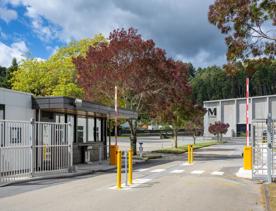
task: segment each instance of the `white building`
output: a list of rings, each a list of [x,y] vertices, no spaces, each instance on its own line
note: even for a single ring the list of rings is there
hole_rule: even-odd
[[[204,117],[204,136],[212,136],[208,131],[209,124],[214,122],[219,121],[230,124],[227,134],[224,136],[229,137],[238,136],[245,132],[246,126],[246,98],[235,98],[233,99],[227,99],[207,101],[204,102],[204,107],[207,111]],[[251,124],[252,120],[259,119],[266,119],[269,113],[272,113],[272,118],[276,118],[276,95],[270,95],[266,96],[249,97],[249,124]]]
[[[30,118],[35,118],[35,110],[32,109],[32,94],[16,91],[11,90],[3,88],[0,88],[0,119],[15,120],[20,120],[29,121],[32,119]]]

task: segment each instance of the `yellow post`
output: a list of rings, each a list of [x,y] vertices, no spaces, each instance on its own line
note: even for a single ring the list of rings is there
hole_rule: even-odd
[[[129,169],[128,174],[128,183],[131,184],[132,184],[132,158],[133,154],[131,148],[128,152],[128,158],[129,156],[128,163],[128,171]]]
[[[252,147],[250,146],[244,146],[244,151],[243,155],[244,163],[244,170],[252,170]]]
[[[191,150],[190,148],[191,153],[190,151],[191,154],[190,156],[191,160],[191,164],[193,161],[193,145],[190,146]]]
[[[116,161],[117,157],[116,159],[116,153],[118,149],[118,146],[116,145],[110,145],[110,165],[116,165]]]
[[[117,153],[117,188],[120,189],[121,189],[121,154],[122,154],[120,150],[118,150]]]
[[[47,149],[46,144],[43,144],[43,160],[45,161],[47,158]]]
[[[188,163],[191,163],[191,146],[192,145],[188,144]]]

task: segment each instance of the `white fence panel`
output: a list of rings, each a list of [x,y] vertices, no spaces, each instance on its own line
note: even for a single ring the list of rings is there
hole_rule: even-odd
[[[38,122],[18,121],[0,120],[0,184],[14,181],[27,179],[33,176],[49,174],[60,172],[65,172],[71,169],[72,165],[72,139],[67,138],[71,135],[69,124],[59,123]]]

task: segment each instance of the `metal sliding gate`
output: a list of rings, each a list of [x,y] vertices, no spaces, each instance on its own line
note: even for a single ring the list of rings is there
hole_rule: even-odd
[[[270,113],[267,119],[257,120],[252,120],[252,135],[253,157],[253,166],[252,175],[254,179],[258,179],[265,180],[269,182],[276,178],[276,120],[272,119]]]
[[[37,122],[0,120],[0,184],[29,179],[30,177],[67,171],[72,167],[72,138],[69,134],[71,129],[69,124],[61,123]]]

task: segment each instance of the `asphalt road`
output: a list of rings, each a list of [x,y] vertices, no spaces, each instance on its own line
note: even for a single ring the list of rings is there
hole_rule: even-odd
[[[134,177],[134,185],[118,190],[116,189],[115,184],[116,176],[115,172],[97,174],[87,177],[63,180],[45,181],[39,181],[29,184],[5,187],[0,189],[0,210],[21,210],[37,210],[41,211],[46,210],[97,210],[106,211],[129,210],[133,211],[138,210],[178,211],[193,210],[197,211],[206,210],[216,211],[227,210],[231,211],[264,210],[261,200],[260,185],[250,180],[238,178],[235,175],[242,163],[241,155],[242,145],[236,144],[228,144],[224,145],[218,145],[202,149],[195,153],[195,161],[193,165],[186,165],[185,161],[186,159],[185,155],[173,156],[167,156],[157,160],[153,160],[147,163],[135,166]]]

